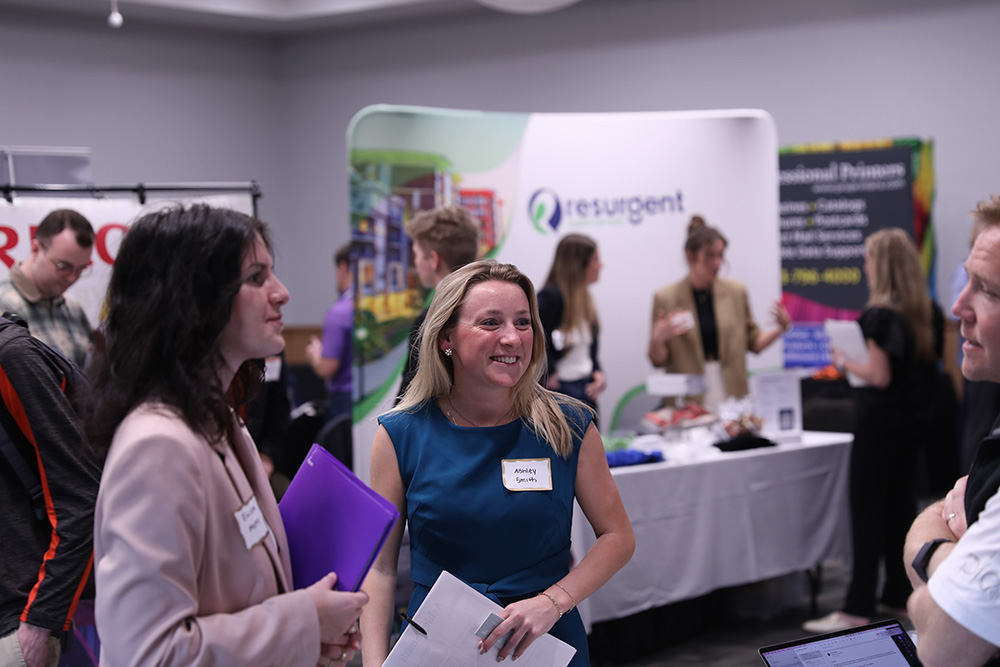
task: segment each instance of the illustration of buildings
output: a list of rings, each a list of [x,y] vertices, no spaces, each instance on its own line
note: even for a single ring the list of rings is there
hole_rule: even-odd
[[[481,223],[479,257],[485,257],[496,247],[498,240],[498,224],[500,219],[499,204],[495,191],[490,189],[459,189],[458,198],[458,204],[468,209]]]
[[[362,396],[393,379],[383,374],[391,371],[383,367],[377,373],[373,370],[375,363],[406,342],[413,320],[424,307],[427,296],[412,265],[411,241],[404,231],[403,223],[421,211],[456,203],[467,207],[482,223],[480,254],[485,255],[496,246],[499,234],[498,201],[494,191],[486,189],[459,190],[449,161],[440,155],[403,151],[353,150],[351,154],[350,189],[352,257],[355,279],[355,362],[363,371],[358,375],[365,378],[360,392]]]

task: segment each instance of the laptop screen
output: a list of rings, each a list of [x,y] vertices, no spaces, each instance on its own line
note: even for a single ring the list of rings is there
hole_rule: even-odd
[[[899,667],[920,666],[915,647],[905,629],[895,620],[888,620],[830,634],[813,636],[761,648],[759,653],[765,664],[771,667],[843,667],[852,666],[879,667]]]

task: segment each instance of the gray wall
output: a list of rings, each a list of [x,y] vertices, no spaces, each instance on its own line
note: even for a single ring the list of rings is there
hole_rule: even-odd
[[[939,294],[946,303],[948,276],[967,251],[968,211],[979,199],[1000,191],[1000,169],[990,147],[998,145],[1000,47],[994,33],[1000,22],[1000,2],[975,0],[586,0],[567,11],[539,16],[474,15],[348,31],[265,38],[129,25],[121,31],[5,12],[0,17],[0,144],[91,145],[99,181],[259,179],[265,194],[260,213],[278,228],[278,270],[293,294],[285,321],[296,326],[318,324],[333,295],[330,255],[335,246],[347,240],[346,128],[356,111],[375,102],[508,111],[629,111],[761,107],[775,116],[781,144],[914,135],[935,140],[937,193],[934,211],[939,232]]]
[[[266,220],[281,220],[281,242],[296,229],[284,216],[288,188],[283,185],[285,156],[281,141],[284,109],[279,93],[277,42],[273,38],[138,25],[133,22],[118,32],[108,29],[103,19],[64,18],[0,8],[0,145],[90,147],[95,181],[104,184],[133,184],[139,182],[259,181],[264,192],[259,211]]]

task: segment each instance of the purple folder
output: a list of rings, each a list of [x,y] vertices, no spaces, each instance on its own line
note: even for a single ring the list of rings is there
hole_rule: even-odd
[[[331,571],[338,574],[335,590],[357,592],[399,515],[397,508],[370,488],[329,452],[314,443],[279,503],[279,508],[288,539],[294,586],[298,589],[310,586]]]

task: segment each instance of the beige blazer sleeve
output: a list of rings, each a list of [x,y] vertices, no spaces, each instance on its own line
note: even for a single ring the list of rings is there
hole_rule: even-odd
[[[240,430],[236,450],[248,449],[240,456],[227,446],[212,446],[197,436],[177,417],[148,405],[136,409],[123,421],[115,436],[103,474],[95,515],[96,619],[102,641],[101,666],[122,667],[137,665],[218,666],[315,666],[320,654],[319,620],[313,603],[307,591],[288,592],[290,576],[285,538],[275,502],[258,464],[245,475],[243,465],[252,461],[250,437]],[[248,549],[234,514],[254,495],[271,530],[268,536]]]
[[[679,282],[660,289],[654,295],[652,321],[655,322],[658,313],[662,312],[668,315],[675,310],[686,310],[691,312],[695,319],[696,326],[683,334],[669,339],[666,344],[668,355],[665,370],[670,373],[702,374],[704,370],[704,355],[696,310],[689,281],[685,278]]]

